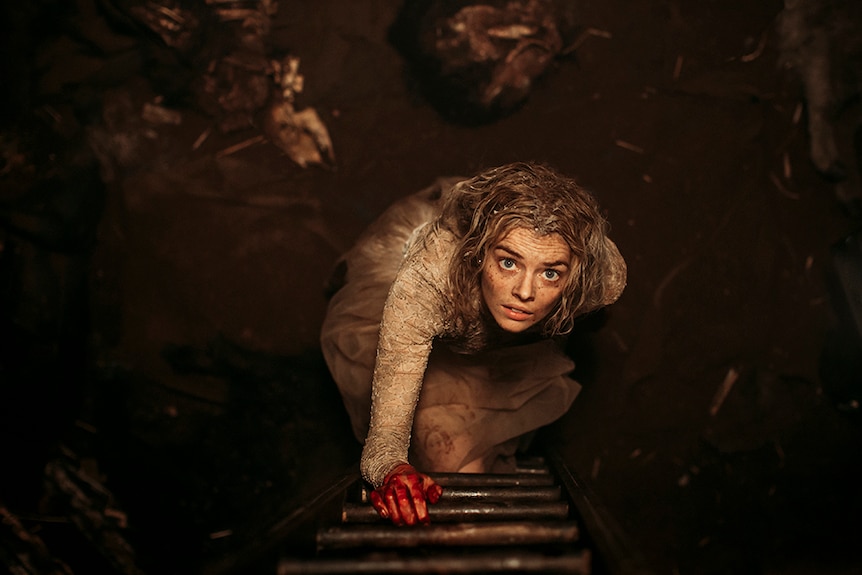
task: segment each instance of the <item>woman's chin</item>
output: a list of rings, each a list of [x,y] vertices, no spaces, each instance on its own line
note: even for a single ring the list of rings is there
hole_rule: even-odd
[[[515,320],[508,318],[496,318],[496,323],[503,331],[514,334],[522,333],[534,326],[535,322],[526,320]]]

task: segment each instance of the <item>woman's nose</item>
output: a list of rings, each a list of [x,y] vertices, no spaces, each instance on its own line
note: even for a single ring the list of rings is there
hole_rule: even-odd
[[[516,281],[513,291],[513,294],[521,300],[526,301],[533,299],[534,293],[534,285],[532,279],[529,274],[525,274]]]

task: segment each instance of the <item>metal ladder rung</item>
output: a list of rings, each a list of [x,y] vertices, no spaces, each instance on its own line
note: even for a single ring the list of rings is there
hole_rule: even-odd
[[[444,487],[482,486],[486,487],[497,486],[550,486],[556,483],[552,474],[517,473],[511,474],[503,474],[431,473],[430,476],[439,484]]]
[[[546,460],[543,456],[539,455],[528,456],[528,455],[521,454],[516,459],[516,468],[543,468],[548,469]]]
[[[565,519],[569,513],[568,503],[562,501],[542,501],[523,503],[502,501],[498,502],[477,501],[465,502],[452,501],[448,502],[441,501],[436,504],[428,506],[428,510],[431,522],[447,522],[510,520],[526,520]],[[375,523],[384,521],[370,504],[345,503],[342,513],[342,522],[347,523]]]
[[[549,467],[542,458],[530,458],[530,459],[517,460],[515,472],[521,474],[550,474],[551,472]]]
[[[348,527],[332,527],[320,530],[317,535],[318,550],[327,550],[370,547],[407,548],[423,546],[457,547],[567,544],[577,542],[580,536],[578,523],[571,521],[547,522],[525,521],[510,521],[504,522],[448,524],[406,528],[389,525],[356,525]]]
[[[553,486],[450,486],[445,489],[439,502],[471,500],[478,499],[491,502],[508,501],[554,501],[561,500],[562,496],[561,488],[558,484]],[[370,502],[369,487],[363,487],[359,498],[362,503]]]
[[[496,553],[485,553],[470,555],[439,555],[432,557],[393,557],[367,558],[360,562],[353,559],[330,559],[323,561],[309,561],[282,559],[278,566],[277,575],[309,574],[314,575],[412,573],[443,573],[452,574],[481,573],[487,575],[509,573],[551,573],[581,575],[589,575],[591,571],[591,552],[585,549],[577,552],[569,552],[555,556],[528,552]]]

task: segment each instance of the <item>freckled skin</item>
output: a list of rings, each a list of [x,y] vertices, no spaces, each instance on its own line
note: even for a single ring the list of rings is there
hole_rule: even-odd
[[[483,299],[491,315],[503,330],[513,333],[520,333],[539,323],[551,313],[559,300],[568,275],[573,267],[571,249],[558,234],[540,235],[530,229],[516,228],[506,234],[490,247],[485,257],[481,277],[481,284]]]

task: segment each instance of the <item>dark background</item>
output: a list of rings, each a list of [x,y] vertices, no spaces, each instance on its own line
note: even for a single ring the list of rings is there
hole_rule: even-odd
[[[574,3],[578,26],[602,31],[553,64],[518,111],[482,126],[448,123],[415,89],[387,35],[401,4],[395,0],[280,2],[268,43],[272,50],[299,55],[306,85],[296,104],[316,108],[334,140],[335,165],[300,167],[267,141],[224,156],[218,152],[260,134],[259,125],[197,141],[214,119],[180,96],[163,102],[183,115],[180,125],[147,124],[139,115],[143,103],[177,92],[197,71],[143,33],[111,25],[89,0],[72,3],[45,1],[3,8],[4,166],[2,184],[2,377],[3,501],[48,536],[41,473],[60,439],[114,494],[145,572],[195,572],[245,548],[255,537],[341,473],[359,457],[338,397],[320,359],[317,338],[326,303],[324,285],[336,258],[387,204],[444,176],[465,174],[513,160],[539,159],[575,177],[598,196],[629,269],[629,284],[618,304],[582,325],[571,346],[584,388],[573,409],[546,433],[594,489],[659,573],[859,573],[861,473],[856,334],[840,331],[847,314],[830,283],[833,246],[859,229],[859,218],[845,198],[858,194],[858,104],[851,98],[837,117],[837,137],[849,177],[839,184],[817,173],[809,159],[803,89],[794,72],[779,65],[775,24],[782,2],[641,0]],[[709,410],[726,376],[739,376],[714,415]]]

